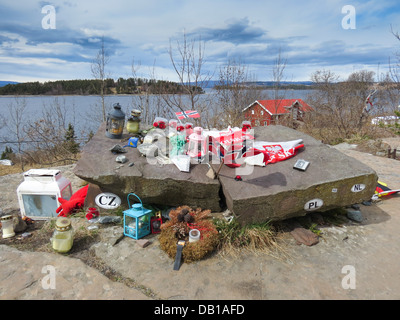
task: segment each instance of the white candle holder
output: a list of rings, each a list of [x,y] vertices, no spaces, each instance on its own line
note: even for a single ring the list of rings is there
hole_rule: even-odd
[[[1,218],[2,228],[3,238],[9,238],[15,236],[14,228],[13,217],[10,215],[6,215]]]

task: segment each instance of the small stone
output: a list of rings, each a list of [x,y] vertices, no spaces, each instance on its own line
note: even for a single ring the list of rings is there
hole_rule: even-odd
[[[144,239],[138,239],[140,240],[136,240],[137,245],[138,245],[142,248],[144,248],[151,244],[152,243],[148,240]]]
[[[29,232],[25,232],[21,234],[21,236],[24,240],[24,238],[27,238],[33,235]]]
[[[128,166],[131,167],[135,164],[132,162],[131,163],[130,162]]]
[[[116,157],[116,162],[120,163],[124,163],[128,161],[127,160],[126,156],[122,155]]]
[[[362,204],[366,206],[371,206],[372,204],[372,202],[370,201],[363,201]]]
[[[361,211],[352,209],[353,208],[348,208],[346,209],[347,213],[347,217],[351,220],[358,222],[362,222],[363,220],[363,219]]]
[[[118,145],[114,145],[110,150],[111,152],[115,154],[118,153],[125,153],[128,151],[122,147],[121,146],[117,144]]]
[[[317,235],[310,230],[300,227],[296,228],[290,232],[293,237],[294,237],[298,244],[304,244],[308,246],[311,246],[318,243],[319,242],[318,235]]]
[[[19,215],[15,217],[14,218],[14,231],[18,233],[23,232],[27,229],[28,226],[27,225],[25,221]]]

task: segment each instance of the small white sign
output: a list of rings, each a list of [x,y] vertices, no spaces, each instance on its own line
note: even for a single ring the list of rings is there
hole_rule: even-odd
[[[356,184],[352,186],[351,191],[354,192],[359,192],[364,190],[366,186],[364,185],[366,184]]]
[[[323,205],[323,200],[319,199],[314,199],[309,201],[304,205],[304,209],[307,211],[313,211],[318,209],[322,207]]]
[[[95,199],[95,203],[101,208],[106,209],[113,209],[118,208],[121,204],[121,199],[116,195],[115,194],[106,192],[107,193],[102,193],[97,195]]]

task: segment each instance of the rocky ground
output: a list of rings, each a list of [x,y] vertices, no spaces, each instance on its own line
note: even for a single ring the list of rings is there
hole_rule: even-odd
[[[97,232],[87,232],[87,223],[83,216],[74,219],[74,227],[79,233],[80,240],[67,255],[53,253],[49,245],[50,228],[43,223],[28,226],[31,237],[24,239],[0,240],[0,299],[51,299],[55,300],[74,299],[132,299],[216,299],[396,299],[400,299],[399,257],[400,241],[398,235],[400,227],[400,195],[395,195],[371,205],[360,205],[363,221],[357,222],[347,219],[339,223],[332,223],[323,217],[316,225],[320,239],[315,245],[298,244],[292,232],[283,233],[280,248],[263,254],[245,251],[231,256],[215,254],[204,260],[189,264],[183,264],[178,272],[171,269],[173,263],[159,247],[157,235],[149,236],[150,245],[143,247],[131,238],[123,237],[120,225],[101,226]],[[336,148],[373,168],[378,174],[380,180],[388,183],[391,188],[400,188],[400,161],[389,159],[358,151],[358,146],[343,144]],[[1,209],[7,214],[19,209],[16,200],[16,188],[23,179],[21,174],[0,177],[0,189],[2,193]],[[61,167],[63,175],[71,180],[74,191],[81,187],[82,181],[73,175],[71,166]],[[400,146],[399,139],[390,142],[393,147]],[[53,270],[55,283],[50,282]]]

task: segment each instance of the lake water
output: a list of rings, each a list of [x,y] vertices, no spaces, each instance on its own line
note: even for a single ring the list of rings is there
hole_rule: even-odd
[[[95,133],[100,125],[101,96],[84,96],[72,95],[70,96],[0,96],[0,114],[4,122],[12,123],[10,111],[15,114],[15,111],[23,105],[25,106],[21,123],[36,121],[44,117],[45,110],[50,110],[53,106],[57,105],[64,116],[66,125],[70,123],[74,126],[78,139],[85,140],[87,134],[91,131]],[[163,116],[169,119],[177,119],[172,111],[167,108],[160,96],[156,95],[144,96],[146,95],[109,95],[105,97],[105,103],[107,111],[111,110],[114,103],[119,103],[127,117],[132,109],[139,109],[144,111],[141,118],[143,122],[151,123],[156,116]],[[4,151],[6,144],[16,150],[15,144],[9,143],[16,140],[15,136],[7,126],[0,122],[0,152]],[[313,91],[309,90],[285,90],[285,99],[302,99],[307,101],[307,96]],[[211,101],[216,99],[216,92],[212,90],[208,90],[205,94],[201,95],[201,99],[211,99]],[[260,97],[265,98],[266,95],[272,97],[273,93],[267,90],[260,92]],[[188,96],[181,96],[183,100],[188,99]],[[173,110],[177,112],[180,110]]]

